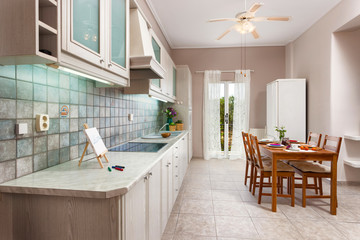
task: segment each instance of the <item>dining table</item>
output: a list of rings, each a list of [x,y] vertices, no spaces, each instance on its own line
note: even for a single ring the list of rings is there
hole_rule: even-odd
[[[293,151],[286,151],[285,147],[276,148],[268,146],[267,144],[260,144],[260,150],[262,154],[267,156],[272,159],[272,211],[276,213],[277,207],[277,161],[280,160],[305,161],[331,161],[331,174],[330,197],[330,212],[332,215],[336,215],[337,202],[337,163],[338,153],[322,149],[314,151],[313,150]]]

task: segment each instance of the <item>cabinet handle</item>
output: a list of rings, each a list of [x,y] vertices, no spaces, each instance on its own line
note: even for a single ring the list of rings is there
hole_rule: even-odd
[[[166,167],[169,167],[169,164],[167,164]]]
[[[174,147],[177,149],[178,149],[178,147]]]
[[[149,176],[152,176],[154,174],[151,172],[149,172]]]
[[[178,175],[174,175],[177,177],[178,177]]]
[[[144,176],[144,179],[145,181],[148,180],[148,176]]]
[[[169,162],[168,164],[170,167],[171,163],[171,162]]]
[[[108,67],[112,67],[112,64],[110,63],[109,62]]]
[[[100,59],[100,63],[103,63],[105,61],[102,59]]]

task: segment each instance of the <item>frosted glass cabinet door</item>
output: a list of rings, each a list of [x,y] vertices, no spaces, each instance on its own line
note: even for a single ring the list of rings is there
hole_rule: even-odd
[[[65,10],[70,10],[67,15],[69,36],[67,40],[68,42],[68,51],[78,57],[100,66],[104,66],[104,21],[103,17],[104,5],[104,1],[98,0],[71,0],[67,3],[71,5]]]
[[[127,56],[128,42],[127,34],[128,24],[128,0],[109,0],[109,21],[110,25],[109,30],[109,40],[108,45],[110,46],[108,52],[109,57],[108,69],[109,70],[118,74],[124,77],[129,77]]]

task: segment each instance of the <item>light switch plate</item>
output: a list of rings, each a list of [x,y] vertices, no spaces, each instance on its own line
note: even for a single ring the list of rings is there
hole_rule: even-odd
[[[27,123],[18,123],[20,124],[16,124],[16,133],[17,135],[21,135],[28,134],[28,127]]]

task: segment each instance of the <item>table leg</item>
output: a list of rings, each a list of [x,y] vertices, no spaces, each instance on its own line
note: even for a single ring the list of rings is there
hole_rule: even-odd
[[[272,161],[272,211],[275,212],[276,212],[277,204],[277,160],[276,156],[273,156]]]
[[[337,156],[333,156],[333,158],[331,164],[331,189],[330,196],[331,194],[330,203],[330,212],[332,215],[336,215],[337,195]]]

